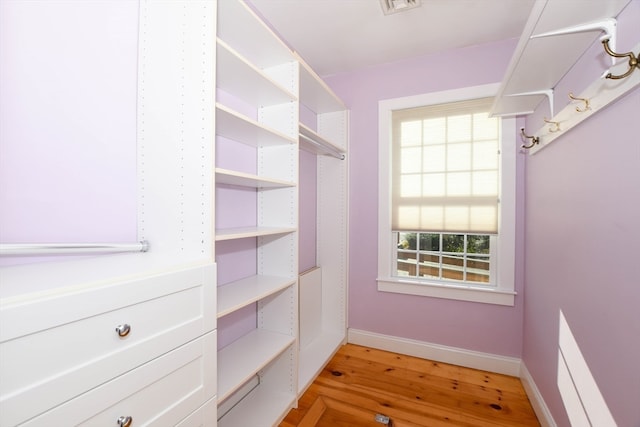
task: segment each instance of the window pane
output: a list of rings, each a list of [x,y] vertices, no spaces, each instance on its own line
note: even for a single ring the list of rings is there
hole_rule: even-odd
[[[416,233],[404,233],[400,232],[402,233],[398,233],[398,241],[397,248],[401,249],[417,250],[417,244]]]
[[[422,197],[441,197],[446,195],[445,183],[445,179],[446,175],[441,173],[424,174],[423,176],[423,180]]]
[[[490,235],[467,235],[467,252],[477,254],[489,254],[490,244]]]
[[[421,159],[421,147],[415,148],[401,148],[401,157],[400,172],[401,174],[412,173],[417,173],[421,172],[422,168]]]
[[[491,141],[481,142],[474,142],[473,147],[473,170],[487,170],[498,169],[499,162],[498,151],[498,143],[496,139]]]
[[[446,171],[446,154],[445,145],[435,145],[431,146],[425,146],[423,149],[423,172],[442,172]]]
[[[400,193],[401,197],[421,197],[421,175],[417,174],[412,175],[401,175],[401,183]]]
[[[478,196],[483,196],[494,195],[497,197],[499,191],[498,172],[497,170],[495,171],[489,171],[473,172],[472,184],[473,186],[473,195]]]
[[[436,254],[420,254],[420,265],[419,274],[421,277],[425,277],[440,278],[440,256]]]
[[[421,145],[422,140],[421,129],[421,121],[413,121],[409,122],[401,122],[400,127],[401,134],[400,143],[402,147]]]
[[[442,256],[442,278],[453,280],[464,280],[464,275],[463,264],[464,258],[457,256]]]
[[[443,252],[464,252],[465,248],[464,243],[464,235],[458,234],[459,235],[449,234],[443,234],[442,238],[443,242]]]
[[[498,119],[489,117],[488,113],[477,113],[473,115],[473,134],[475,140],[494,139],[498,139]]]
[[[440,233],[420,233],[420,251],[440,251]]]
[[[471,174],[468,172],[459,172],[455,173],[448,173],[446,176],[447,188],[446,192],[448,196],[466,196],[471,195]]]
[[[471,143],[457,143],[455,144],[447,144],[447,171],[467,171],[471,169]]]
[[[440,118],[428,119],[424,120],[424,144],[442,144],[446,142],[446,120],[445,116]]]
[[[467,276],[466,280],[471,281],[485,283],[489,283],[489,261],[488,257],[469,256],[467,260]]]
[[[471,115],[461,115],[459,116],[449,116],[447,119],[447,138],[449,142],[466,141],[471,141]]]

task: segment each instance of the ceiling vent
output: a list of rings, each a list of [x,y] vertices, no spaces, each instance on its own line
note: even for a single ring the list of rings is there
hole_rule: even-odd
[[[384,14],[387,15],[415,8],[421,6],[422,0],[380,0],[381,6]]]

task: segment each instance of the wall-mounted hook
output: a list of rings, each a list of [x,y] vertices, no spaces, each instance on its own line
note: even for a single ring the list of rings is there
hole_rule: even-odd
[[[539,142],[539,137],[533,136],[529,136],[525,134],[525,129],[521,127],[521,139],[524,144],[521,147],[525,149],[529,149],[538,144]],[[530,139],[531,142],[528,146],[526,139]]]
[[[590,103],[589,99],[576,97],[572,94],[574,93],[569,93],[568,96],[571,100],[584,102],[584,108],[576,107],[576,111],[579,112],[586,112],[587,110],[591,110]]]
[[[549,128],[549,132],[557,132],[561,130],[560,127],[560,123],[558,122],[549,120],[545,118],[543,118],[544,122],[550,124],[554,126],[550,127]]]
[[[629,57],[628,65],[629,63],[629,69],[624,74],[620,75],[614,75],[609,72],[605,77],[609,79],[622,79],[630,75],[636,68],[640,68],[640,64],[639,60],[640,54],[637,56],[632,52],[628,52],[623,54],[619,54],[612,51],[609,45],[609,39],[604,39],[602,41],[605,52],[614,58],[622,58]]]

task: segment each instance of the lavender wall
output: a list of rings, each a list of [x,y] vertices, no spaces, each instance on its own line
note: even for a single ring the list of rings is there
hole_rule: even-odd
[[[351,109],[350,160],[350,178],[349,327],[389,335],[490,353],[517,357],[521,356],[522,310],[522,252],[518,253],[517,278],[516,289],[518,293],[515,307],[509,307],[379,292],[376,285],[377,264],[377,192],[378,100],[491,83],[501,81],[517,40],[508,40],[389,64],[354,72],[329,76],[326,81]],[[520,221],[519,244],[522,248],[522,225]],[[523,171],[520,163],[518,174],[522,183]],[[521,208],[523,200],[519,198],[518,203]],[[518,156],[521,163],[524,156]]]
[[[6,243],[63,242],[135,242],[137,237],[136,188],[136,127],[138,6],[136,2],[94,2],[87,4],[55,1],[47,2],[2,2],[0,6],[0,200],[0,241]],[[40,257],[0,259],[0,265],[39,261]]]
[[[640,88],[574,128],[543,150],[527,159],[526,188],[526,295],[525,302],[523,359],[559,427],[571,426],[557,386],[559,311],[563,313],[587,364],[617,424],[622,427],[640,427],[640,371],[637,364],[640,359],[640,293],[637,258],[640,235],[640,145],[637,131],[640,108]],[[594,49],[590,50],[558,87],[557,93],[564,94],[594,80],[609,63],[597,41]],[[640,0],[634,0],[619,17],[618,51],[627,52],[640,41]],[[539,114],[526,119],[533,129]]]

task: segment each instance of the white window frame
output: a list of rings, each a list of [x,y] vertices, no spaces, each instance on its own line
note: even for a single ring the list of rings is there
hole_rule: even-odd
[[[496,259],[491,258],[492,272],[496,278],[494,286],[464,282],[445,282],[426,279],[410,279],[393,276],[396,245],[392,238],[391,219],[391,168],[392,112],[396,110],[495,96],[500,83],[483,85],[379,101],[379,120],[378,245],[378,269],[377,286],[380,291],[502,305],[513,306],[515,297],[515,226],[516,152],[516,118],[501,118],[502,129],[500,165],[501,169],[500,185],[499,234],[490,244],[497,244]]]

